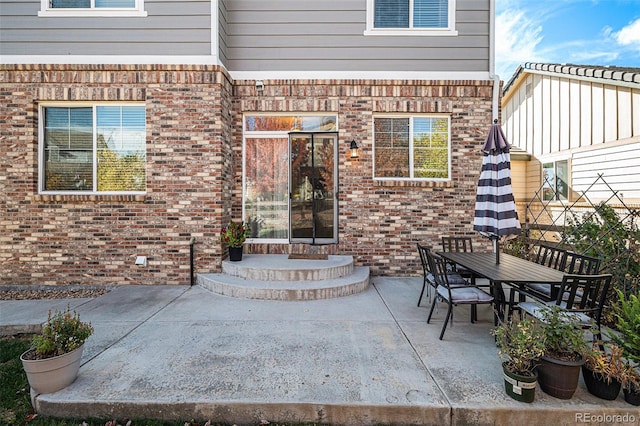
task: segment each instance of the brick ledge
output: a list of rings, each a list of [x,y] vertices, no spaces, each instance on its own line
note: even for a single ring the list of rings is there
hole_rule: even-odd
[[[119,195],[80,194],[38,194],[33,196],[33,201],[38,202],[145,202],[147,199],[147,195],[133,194]]]

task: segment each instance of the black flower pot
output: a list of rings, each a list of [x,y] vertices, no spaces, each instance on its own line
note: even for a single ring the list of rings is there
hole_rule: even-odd
[[[630,389],[626,388],[624,388],[624,398],[626,402],[635,406],[640,406],[640,388],[639,388],[632,385],[631,384]]]
[[[621,388],[621,383],[615,379],[611,379],[608,383],[605,378],[589,369],[583,364],[582,369],[583,377],[588,390],[592,394],[600,398],[607,400],[613,400],[617,398]]]
[[[229,247],[229,260],[232,261],[241,261],[242,259],[243,252],[243,248],[242,246],[240,247]]]

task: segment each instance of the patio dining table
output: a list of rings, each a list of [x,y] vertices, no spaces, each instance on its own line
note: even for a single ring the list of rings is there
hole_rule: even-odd
[[[492,294],[494,297],[495,323],[504,319],[505,305],[505,298],[503,288],[503,284],[519,288],[528,283],[554,284],[561,285],[565,273],[555,269],[508,254],[501,254],[500,263],[496,263],[495,253],[470,252],[439,252],[438,254],[449,261],[470,270],[475,275],[490,281]]]

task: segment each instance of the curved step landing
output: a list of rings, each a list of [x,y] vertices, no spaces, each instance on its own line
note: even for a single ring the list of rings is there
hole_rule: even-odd
[[[369,285],[369,267],[354,267],[352,256],[329,256],[328,260],[288,259],[288,255],[268,255],[250,254],[243,256],[243,260],[239,262],[223,261],[223,273],[209,274],[198,274],[197,281],[198,285],[217,294],[233,297],[253,299],[292,301],[327,299],[347,296],[364,291]]]

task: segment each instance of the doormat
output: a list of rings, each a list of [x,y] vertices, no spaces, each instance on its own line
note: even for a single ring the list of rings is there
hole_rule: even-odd
[[[301,253],[300,253],[292,253],[291,255],[290,253],[288,259],[303,259],[322,260],[328,260],[328,255],[326,254]]]

